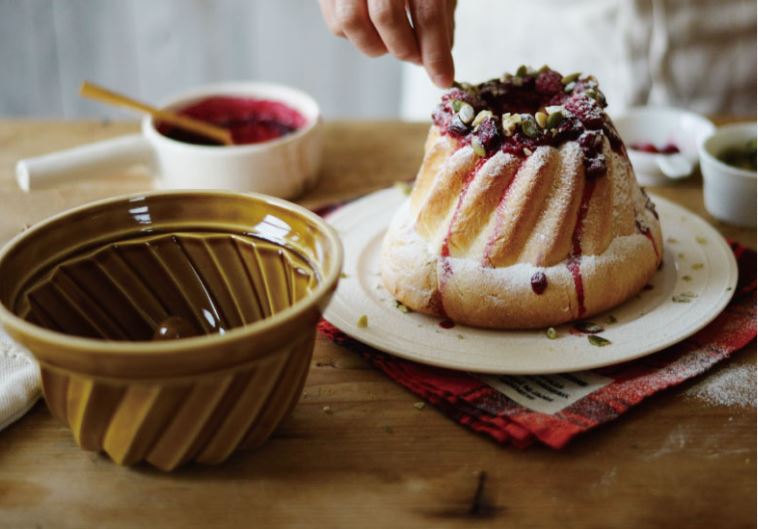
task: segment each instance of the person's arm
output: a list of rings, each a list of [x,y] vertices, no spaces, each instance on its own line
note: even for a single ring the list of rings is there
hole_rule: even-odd
[[[333,34],[347,39],[368,56],[375,57],[389,52],[399,59],[424,66],[432,81],[440,87],[450,87],[454,78],[454,67],[451,52],[453,39],[455,0],[319,0],[322,13],[328,27]]]

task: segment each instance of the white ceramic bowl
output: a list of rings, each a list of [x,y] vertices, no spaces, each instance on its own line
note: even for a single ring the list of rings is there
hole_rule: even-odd
[[[150,117],[143,118],[141,133],[131,134],[19,161],[16,168],[18,186],[25,191],[87,178],[113,174],[139,164],[151,167],[158,187],[173,189],[220,189],[257,192],[284,198],[294,198],[315,184],[318,176],[322,154],[323,121],[317,104],[313,98],[301,91],[282,85],[252,82],[230,82],[199,87],[169,99],[163,106],[176,109],[213,95],[229,95],[274,100],[285,104],[301,113],[305,119],[305,125],[291,134],[263,143],[219,147],[190,144],[172,139],[159,133]]]
[[[663,173],[659,165],[659,159],[667,156],[630,149],[630,145],[637,143],[651,143],[657,146],[673,144],[678,147],[683,158],[682,162],[687,163],[694,168],[698,160],[699,146],[707,135],[715,129],[713,123],[706,118],[696,113],[671,107],[635,107],[613,118],[613,122],[627,147],[627,151],[638,181],[642,185],[667,185],[675,181]]]
[[[286,136],[262,143],[219,147],[190,144],[172,139],[158,132],[151,116],[146,116],[142,123],[143,134],[155,151],[160,187],[170,188],[221,189],[258,192],[289,199],[301,194],[316,182],[321,161],[323,124],[316,101],[304,92],[282,85],[251,82],[232,82],[202,86],[169,99],[163,106],[174,110],[213,95],[241,96],[279,101],[300,112],[307,121],[302,128]]]
[[[719,128],[705,139],[700,150],[701,171],[703,175],[705,207],[710,214],[722,221],[743,227],[756,227],[756,172],[734,167],[718,160],[717,156],[727,147],[738,145],[756,137],[756,122],[749,122],[724,126]]]

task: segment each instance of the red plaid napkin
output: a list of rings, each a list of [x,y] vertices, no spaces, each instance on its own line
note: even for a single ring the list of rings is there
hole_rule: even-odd
[[[738,244],[731,244],[739,266],[739,281],[734,297],[724,311],[710,324],[695,335],[664,351],[633,361],[584,373],[544,377],[485,377],[487,382],[467,373],[423,365],[391,356],[376,350],[346,335],[324,320],[318,325],[321,333],[338,344],[356,352],[392,379],[437,408],[454,420],[472,430],[489,436],[501,443],[525,447],[537,441],[556,449],[564,446],[575,436],[596,426],[615,419],[647,397],[699,375],[756,338],[756,253]],[[545,393],[562,391],[568,385],[581,390],[585,386],[585,394],[558,411],[535,411],[535,407],[511,391],[536,390]]]

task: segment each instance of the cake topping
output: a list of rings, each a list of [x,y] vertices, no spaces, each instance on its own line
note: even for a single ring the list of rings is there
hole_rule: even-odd
[[[530,281],[532,289],[536,295],[540,295],[547,289],[548,283],[546,275],[541,271],[536,271],[532,276]]]
[[[458,83],[444,95],[432,117],[441,132],[457,139],[463,144],[470,144],[479,156],[488,156],[499,150],[523,157],[541,145],[559,146],[568,141],[578,141],[582,149],[587,177],[592,178],[604,175],[607,169],[607,162],[603,153],[604,138],[608,139],[611,149],[623,152],[623,144],[604,110],[606,102],[595,77],[577,72],[563,75],[544,65],[538,72],[522,64],[514,75],[506,73],[499,79],[493,79],[477,85]]]

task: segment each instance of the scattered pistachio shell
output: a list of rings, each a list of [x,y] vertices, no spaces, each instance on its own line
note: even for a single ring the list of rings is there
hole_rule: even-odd
[[[590,344],[594,346],[603,347],[611,344],[612,342],[602,337],[597,335],[592,334],[587,337]]]
[[[672,297],[672,301],[676,303],[690,303],[697,295],[691,292],[683,292]]]
[[[486,154],[484,147],[478,137],[473,137],[471,140],[471,146],[475,154],[476,154],[480,157],[484,157]]]
[[[704,264],[700,262],[692,264],[691,268],[694,270],[698,270],[704,268]]]
[[[574,324],[574,328],[581,332],[593,334],[601,332],[605,330],[602,326],[592,321],[579,321]]]
[[[559,126],[564,120],[564,116],[562,111],[558,111],[550,113],[546,120],[546,128],[553,129]]]
[[[727,287],[726,290],[728,292],[733,290],[733,287]]]
[[[473,126],[477,127],[479,125],[485,120],[493,116],[493,113],[489,110],[483,110],[478,113],[474,119],[473,124]]]
[[[413,405],[416,409],[421,410],[425,408],[425,403],[421,401],[417,401],[419,402],[415,402]]]
[[[521,116],[518,114],[504,113],[501,118],[503,131],[506,136],[512,136],[521,120]]]
[[[565,93],[569,93],[573,92],[574,88],[575,88],[576,84],[575,82],[571,82],[566,85],[565,86],[564,91]]]
[[[349,275],[343,272],[341,272],[339,276],[342,279],[348,278],[349,276]]]
[[[666,242],[673,244],[675,244],[679,242],[678,240],[672,237],[668,237],[666,240]]]
[[[322,411],[327,414],[331,415],[333,412],[330,406],[328,405],[326,405],[322,407]]]
[[[528,69],[526,65],[521,65],[517,70],[515,75],[519,77],[523,77],[527,75],[528,73]]]
[[[686,257],[686,256],[683,252],[679,252],[677,255],[678,258],[681,259],[685,259]]]
[[[461,340],[463,340],[465,337],[461,334],[457,334],[456,337]]]
[[[393,185],[395,189],[399,190],[400,191],[404,194],[409,196],[412,190],[412,187],[408,182],[396,181]]]
[[[458,116],[464,124],[470,124],[473,119],[475,114],[474,109],[470,104],[463,102],[462,103],[458,112]]]
[[[360,316],[357,322],[357,326],[360,328],[367,328],[368,326],[368,318],[366,314]]]
[[[682,276],[682,278],[684,281],[690,281],[692,280],[691,276],[687,275]]]
[[[566,85],[575,81],[579,78],[580,74],[580,72],[575,72],[564,76],[561,80],[562,84]]]
[[[451,105],[454,112],[459,112],[463,103],[465,103],[461,100],[453,100]]]
[[[410,309],[402,303],[396,300],[395,301],[395,306],[399,311],[403,313],[408,313],[413,311]]]
[[[547,338],[551,339],[556,339],[558,336],[556,329],[552,327],[550,327],[546,329],[546,334]]]
[[[535,115],[535,120],[540,128],[544,128],[546,127],[547,119],[548,115],[543,112],[537,112]]]
[[[706,238],[701,236],[697,236],[696,238],[696,242],[702,245],[703,245],[707,244],[707,240]]]
[[[521,123],[521,130],[524,135],[530,138],[534,138],[539,135],[539,130],[537,124],[535,120],[530,114],[526,116],[522,116]]]

